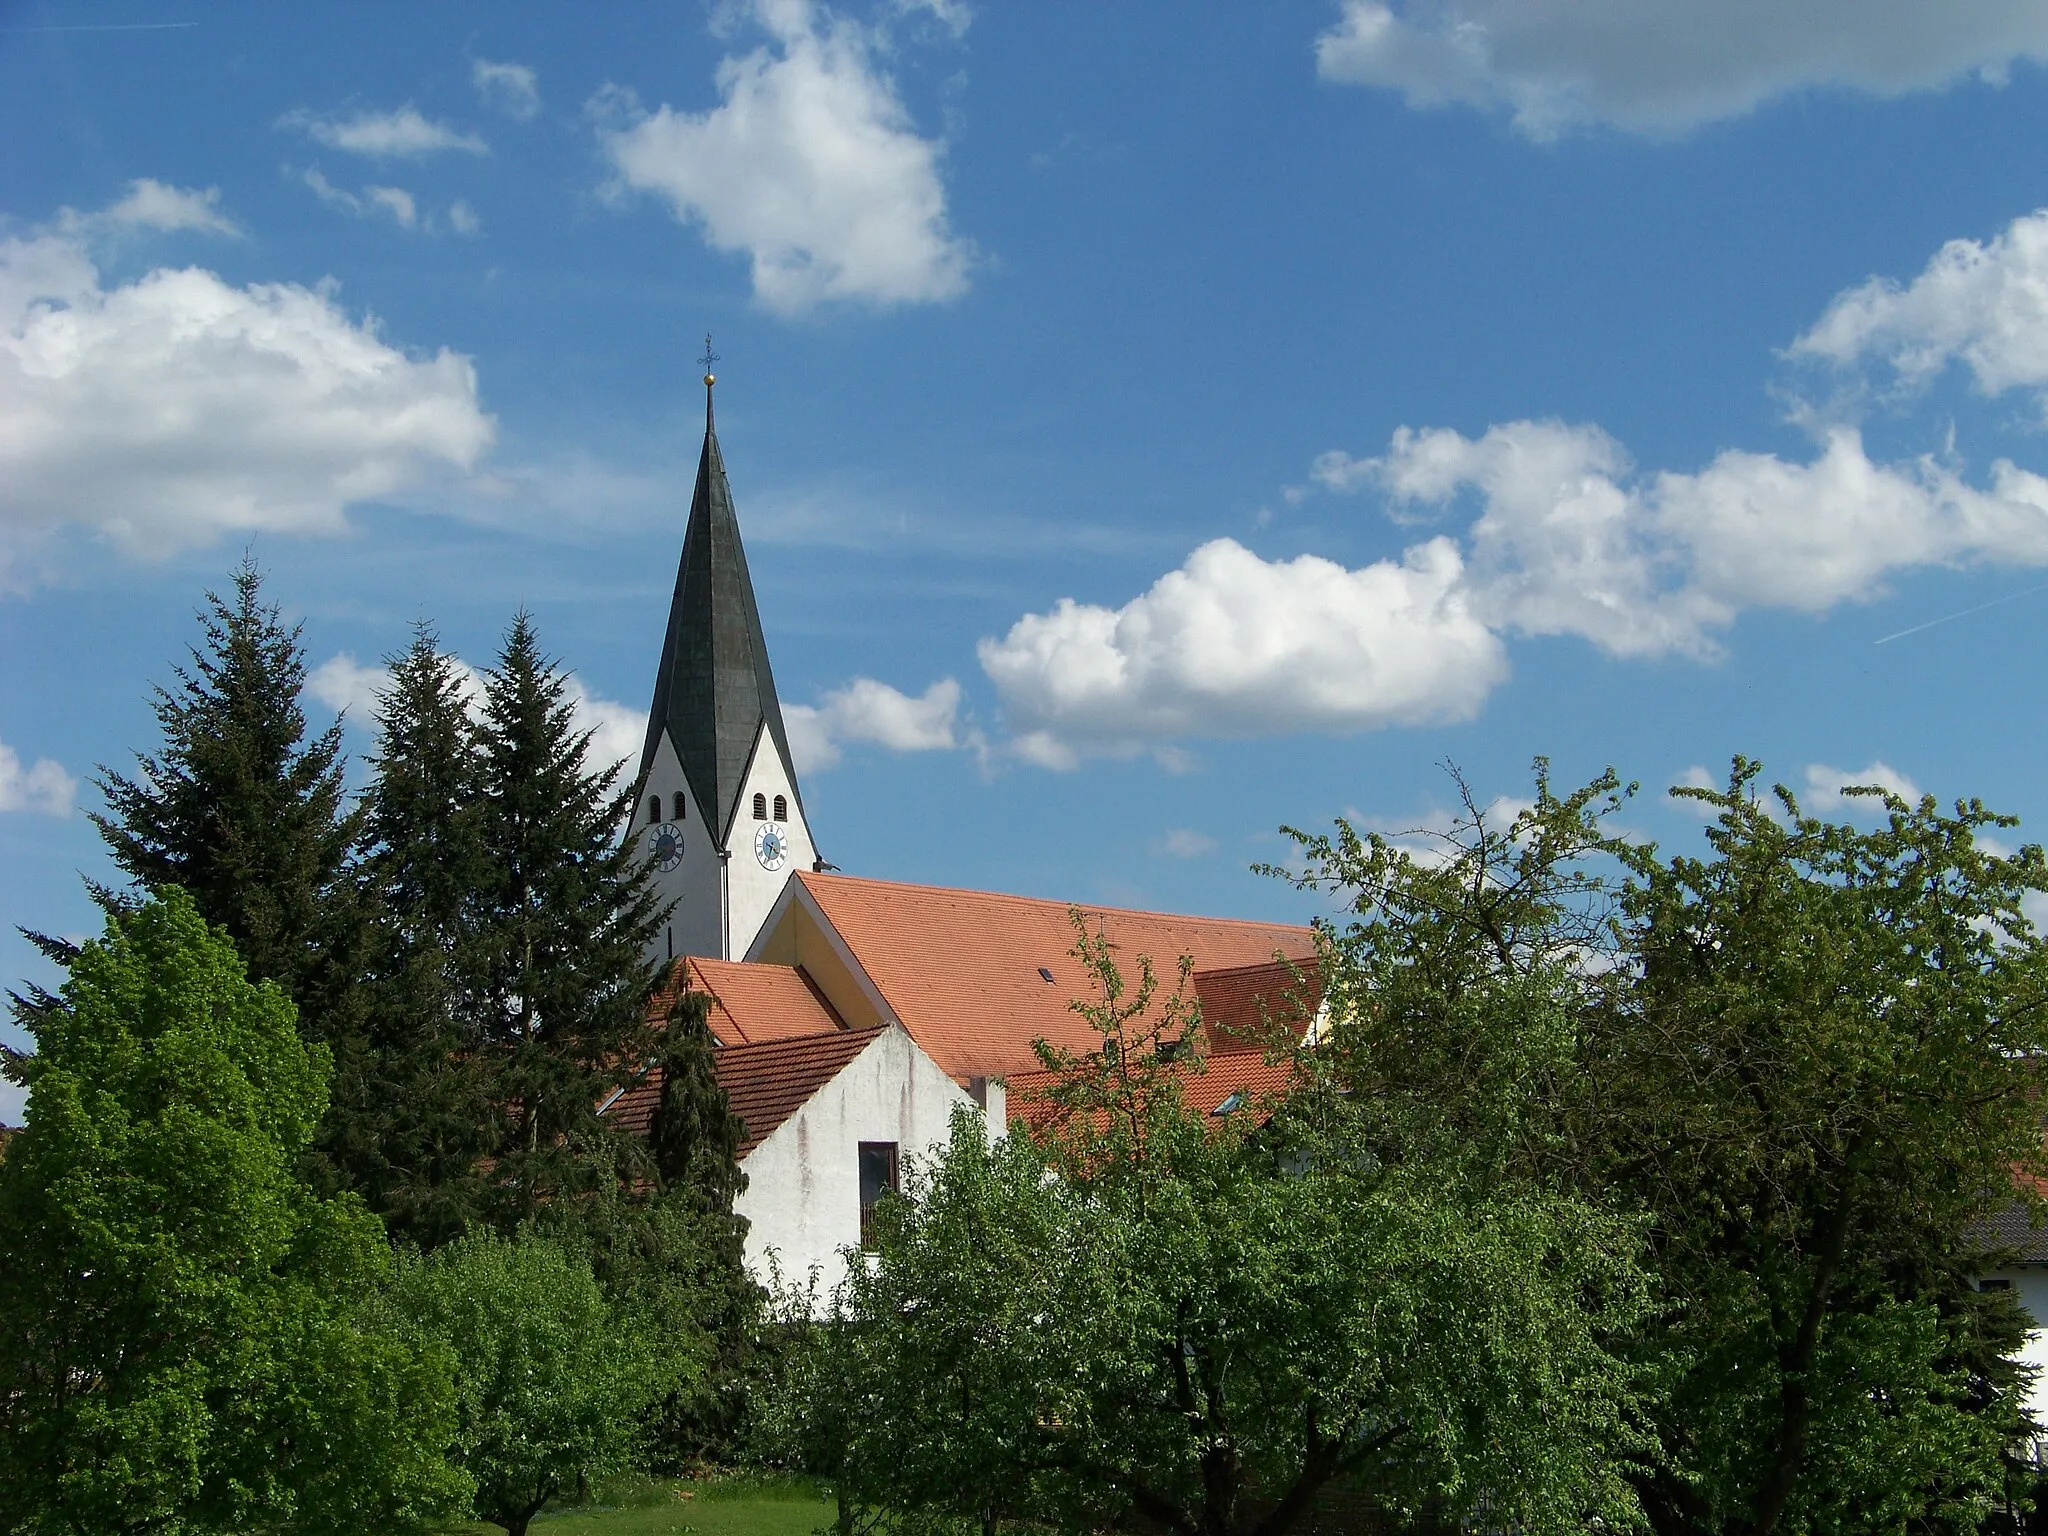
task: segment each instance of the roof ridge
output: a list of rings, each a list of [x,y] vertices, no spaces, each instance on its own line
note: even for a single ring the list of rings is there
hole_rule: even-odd
[[[721,1048],[717,1053],[718,1060],[728,1062],[750,1054],[780,1052],[825,1041],[852,1043],[857,1042],[865,1043],[892,1026],[884,1022],[862,1027],[825,1030],[806,1035],[747,1041]]]
[[[1036,907],[1054,907],[1081,911],[1084,915],[1113,914],[1254,928],[1279,928],[1308,933],[1313,931],[1312,925],[1256,919],[1169,912],[1157,909],[1120,907],[1104,904],[1091,904],[1011,893],[932,885],[919,882],[885,880],[873,877],[799,870],[796,877],[808,887],[821,883],[846,884],[956,896]],[[1252,965],[1273,963],[1265,960]]]

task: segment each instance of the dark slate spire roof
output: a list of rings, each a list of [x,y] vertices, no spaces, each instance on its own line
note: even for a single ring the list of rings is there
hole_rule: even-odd
[[[707,426],[640,768],[643,779],[651,766],[662,729],[667,730],[679,756],[693,801],[715,819],[719,845],[726,846],[752,751],[763,721],[797,785],[728,482],[712,419],[707,378]]]

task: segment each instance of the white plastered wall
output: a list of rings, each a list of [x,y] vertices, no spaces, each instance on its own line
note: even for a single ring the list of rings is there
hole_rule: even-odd
[[[730,858],[727,865],[730,909],[725,959],[744,957],[793,872],[811,869],[818,855],[796,796],[791,771],[781,757],[764,723],[758,736],[729,834]],[[756,855],[755,838],[764,823],[753,819],[753,799],[757,793],[765,796],[771,816],[776,796],[785,798],[789,816],[781,824],[788,847],[786,859],[776,871],[763,868]]]
[[[978,1107],[898,1026],[891,1025],[742,1161],[749,1188],[735,1200],[735,1210],[750,1221],[745,1247],[750,1269],[765,1284],[771,1275],[770,1252],[785,1282],[801,1283],[815,1269],[821,1301],[845,1278],[841,1249],[859,1244],[859,1142],[895,1142],[901,1159],[925,1155],[947,1140],[954,1106]]]
[[[722,864],[711,829],[689,791],[675,748],[663,729],[634,813],[633,831],[644,858],[660,825],[670,824],[682,835],[683,857],[677,869],[654,871],[654,884],[663,902],[676,901],[675,911],[650,948],[650,958],[661,959],[686,955],[724,957],[721,915]],[[661,799],[662,823],[650,821],[649,798]],[[676,795],[685,797],[685,816],[678,822],[672,818]]]

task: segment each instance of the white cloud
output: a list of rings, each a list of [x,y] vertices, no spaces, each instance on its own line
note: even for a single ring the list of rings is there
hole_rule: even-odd
[[[238,237],[244,232],[220,210],[221,194],[218,186],[200,190],[175,187],[148,177],[130,181],[126,195],[94,217],[103,225],[149,229],[166,232],[189,230]]]
[[[300,129],[318,142],[341,151],[374,158],[414,158],[430,154],[453,151],[481,155],[489,148],[482,138],[425,118],[415,107],[408,105],[389,112],[361,111],[348,118],[322,117],[301,109],[288,114],[278,122],[280,127]]]
[[[2048,209],[2020,217],[1989,242],[1960,239],[1946,243],[1909,287],[1879,276],[1838,296],[1816,324],[1790,346],[1790,355],[1851,368],[1877,362],[1889,368],[1902,388],[1916,390],[1958,359],[1969,368],[1978,388],[1989,396],[2017,387],[2048,387]]]
[[[1702,765],[1691,765],[1672,781],[1672,786],[1721,792],[1726,788],[1725,777],[1716,775]],[[1718,812],[1696,799],[1688,797],[1667,796],[1667,804],[1705,820],[1712,820]]]
[[[593,102],[593,112],[613,118],[599,132],[620,186],[664,197],[679,220],[697,223],[713,248],[750,255],[755,298],[769,310],[789,316],[835,300],[885,305],[945,300],[965,291],[972,250],[950,232],[938,164],[942,146],[918,135],[891,82],[877,70],[871,41],[859,27],[803,0],[755,0],[750,13],[773,35],[773,44],[722,62],[717,73],[721,105],[704,113],[642,110],[629,93],[609,89]]]
[[[25,1111],[28,1094],[26,1088],[8,1081],[0,1080],[0,1125],[19,1127],[25,1123]]]
[[[605,773],[621,761],[628,776],[637,769],[649,721],[645,712],[591,693],[578,677],[570,673],[564,681],[573,712],[573,729],[590,734],[583,761],[588,772]],[[340,715],[345,709],[351,724],[366,731],[373,729],[381,695],[390,685],[388,668],[359,664],[351,653],[341,652],[308,672],[305,691]],[[473,714],[482,708],[485,678],[477,669],[458,661],[462,686]]]
[[[1176,738],[1245,736],[1292,731],[1352,732],[1388,725],[1469,719],[1508,670],[1503,645],[1472,612],[1462,583],[1463,563],[1453,540],[1437,538],[1409,550],[1401,563],[1382,561],[1355,571],[1314,556],[1269,563],[1228,538],[1202,545],[1182,565],[1118,610],[1062,599],[1051,613],[1026,615],[1004,637],[980,642],[980,663],[1000,691],[1016,754],[1047,767],[1069,768],[1088,753],[1130,754]]]
[[[1885,814],[1882,802],[1874,797],[1846,795],[1843,791],[1851,787],[1873,786],[1882,789],[1912,805],[1920,800],[1923,792],[1914,782],[1882,761],[1873,761],[1862,769],[1850,772],[1825,764],[1810,764],[1805,771],[1806,786],[1805,808],[1810,811],[1878,816]]]
[[[540,104],[536,72],[532,67],[515,63],[477,59],[472,62],[472,85],[485,101],[519,121],[529,121],[539,112]]]
[[[1713,633],[1751,606],[1819,613],[1843,601],[1876,598],[1891,572],[1926,564],[2048,564],[2048,482],[2000,460],[1983,491],[1929,459],[1891,466],[1872,462],[1854,429],[1834,428],[1811,462],[1729,450],[1696,473],[1633,474],[1621,448],[1596,427],[1522,421],[1494,427],[1476,440],[1447,429],[1398,430],[1385,457],[1374,461],[1323,455],[1315,472],[1324,484],[1378,485],[1398,507],[1447,509],[1465,492],[1476,493],[1480,515],[1469,531],[1467,585],[1475,611],[1491,626],[1530,635],[1579,634],[1617,655],[1715,654]]]
[[[962,0],[893,0],[893,9],[900,15],[927,14],[950,31],[955,38],[963,36],[972,22],[973,10]]]
[[[1974,71],[1997,80],[2014,60],[2048,61],[2048,10],[2031,0],[1736,0],[1344,0],[1340,20],[1316,41],[1318,71],[1325,80],[1398,90],[1412,107],[1464,106],[1510,112],[1519,132],[1546,140],[1571,127],[1602,123],[1637,132],[1672,133],[1733,116],[1805,88],[1845,88],[1888,98],[1947,86]]]
[[[438,232],[437,219],[409,190],[394,186],[368,184],[357,193],[335,185],[316,167],[310,167],[299,173],[299,179],[326,204],[354,218],[388,218],[401,228],[429,233]],[[448,225],[458,234],[467,236],[479,233],[482,223],[468,203],[458,198],[447,210]]]
[[[59,817],[68,816],[75,800],[76,782],[54,759],[40,758],[25,769],[17,751],[0,741],[0,812],[32,812]]]
[[[340,653],[309,671],[306,678],[306,692],[339,715],[346,711],[352,723],[366,726],[373,720],[380,696],[390,681],[388,669],[358,664],[351,653]],[[474,673],[465,667],[466,683],[474,697]]]
[[[1199,858],[1214,852],[1218,846],[1216,839],[1209,835],[1192,829],[1176,828],[1167,831],[1155,844],[1155,851],[1166,856],[1185,859]]]
[[[960,685],[950,677],[934,683],[921,696],[911,696],[871,678],[862,677],[826,695],[819,706],[785,705],[783,714],[796,767],[800,773],[830,767],[838,761],[846,744],[872,744],[897,752],[951,750],[966,744],[959,731]]]
[[[418,222],[417,205],[411,194],[401,188],[371,185],[364,188],[364,197],[368,204],[385,212],[403,227],[411,228]]]
[[[450,470],[468,471],[493,439],[494,422],[479,406],[474,365],[455,352],[411,356],[383,340],[373,319],[357,322],[336,302],[332,287],[275,283],[233,287],[203,268],[162,269],[109,289],[76,241],[47,235],[0,242],[0,484],[0,563],[66,525],[90,530],[140,558],[204,544],[225,531],[337,532],[351,503],[400,494]]]

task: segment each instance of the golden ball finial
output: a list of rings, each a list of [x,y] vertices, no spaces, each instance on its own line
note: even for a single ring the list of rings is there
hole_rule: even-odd
[[[703,383],[708,388],[715,384],[715,375],[708,372],[703,377]]]

